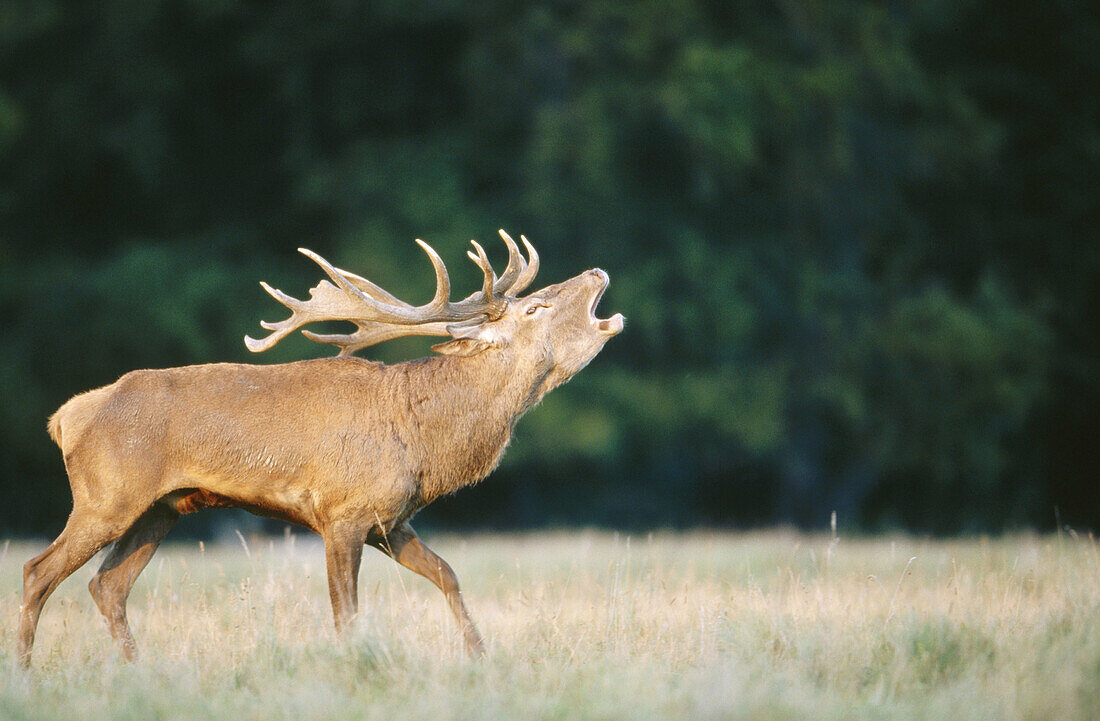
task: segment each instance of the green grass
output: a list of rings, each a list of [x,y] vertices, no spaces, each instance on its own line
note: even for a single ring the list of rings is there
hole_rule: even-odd
[[[362,616],[351,636],[337,639],[331,627],[321,548],[308,536],[214,546],[167,545],[156,556],[130,596],[130,618],[143,657],[136,664],[121,663],[85,588],[95,562],[64,583],[44,611],[31,672],[16,669],[14,651],[22,565],[41,545],[13,542],[0,551],[0,718],[27,719],[448,719],[1092,719],[1100,709],[1100,552],[1093,540],[1068,536],[934,541],[907,538],[844,539],[777,533],[628,536],[597,533],[453,536],[426,539],[458,572],[470,610],[489,644],[485,660],[469,662],[441,595],[428,583],[369,550],[360,576]]]

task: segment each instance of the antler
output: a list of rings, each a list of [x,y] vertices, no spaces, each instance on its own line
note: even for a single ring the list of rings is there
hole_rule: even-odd
[[[539,258],[531,244],[521,235],[528,257],[524,259],[514,241],[503,229],[500,234],[508,249],[509,259],[504,273],[498,278],[493,270],[481,245],[471,240],[474,250],[466,254],[483,270],[483,288],[458,302],[449,302],[450,280],[442,258],[423,240],[415,240],[428,256],[436,275],[436,291],[432,300],[421,306],[413,306],[399,299],[367,279],[335,267],[319,255],[301,247],[299,251],[317,263],[333,282],[323,280],[311,289],[309,300],[298,300],[261,281],[263,289],[293,312],[289,318],[276,323],[261,321],[261,326],[273,332],[259,340],[245,336],[245,343],[250,351],[257,352],[268,350],[288,335],[305,324],[320,321],[351,321],[359,327],[351,334],[319,334],[306,330],[302,333],[312,340],[340,346],[339,356],[349,355],[360,349],[402,336],[417,335],[450,336],[449,325],[465,322],[483,322],[497,318],[505,311],[507,299],[513,298],[532,282],[538,270]]]

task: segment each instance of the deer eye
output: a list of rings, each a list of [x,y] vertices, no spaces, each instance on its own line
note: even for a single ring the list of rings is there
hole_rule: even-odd
[[[544,303],[540,303],[530,307],[526,310],[525,314],[529,316],[533,315],[539,310],[543,308],[549,307],[549,305]]]

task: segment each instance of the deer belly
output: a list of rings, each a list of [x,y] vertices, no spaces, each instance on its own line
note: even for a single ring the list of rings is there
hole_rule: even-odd
[[[205,508],[230,507],[237,505],[232,499],[203,490],[197,490],[169,501],[169,505],[181,514],[189,514]]]
[[[175,491],[160,501],[181,514],[190,514],[206,508],[214,508],[231,507],[240,508],[254,514],[302,526],[311,530],[316,530],[316,524],[308,512],[291,503],[280,502],[286,500],[275,494],[271,497],[238,497],[226,495],[202,489]]]

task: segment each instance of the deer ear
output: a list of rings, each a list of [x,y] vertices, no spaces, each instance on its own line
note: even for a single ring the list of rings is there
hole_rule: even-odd
[[[499,346],[491,341],[479,338],[462,337],[431,346],[431,350],[441,354],[464,357],[468,357]]]
[[[452,336],[452,340],[437,344],[431,347],[436,353],[466,357],[472,356],[487,350],[503,347],[505,344],[499,333],[499,329],[493,324],[479,321],[473,324],[458,323],[447,326],[447,330]]]

